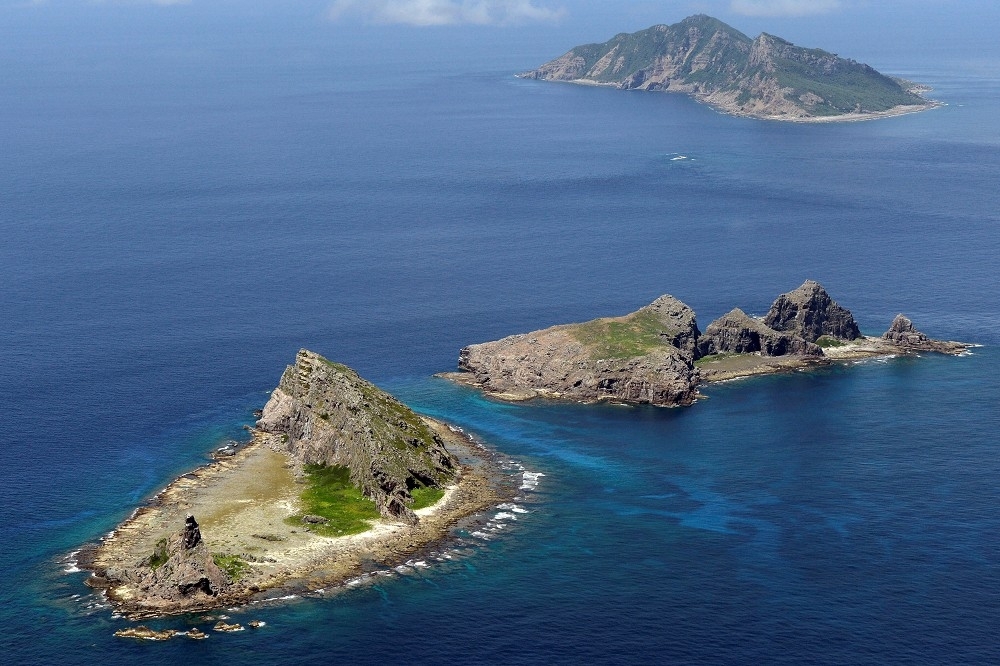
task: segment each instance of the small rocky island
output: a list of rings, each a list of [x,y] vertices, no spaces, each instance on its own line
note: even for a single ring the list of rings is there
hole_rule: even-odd
[[[668,294],[631,314],[550,328],[465,347],[459,352],[459,372],[441,374],[445,377],[480,389],[496,398],[514,401],[542,397],[586,402],[604,401],[667,406],[687,406],[699,398],[699,384],[828,364],[839,360],[927,352],[957,355],[969,350],[970,344],[934,340],[916,330],[909,319],[899,314],[881,337],[864,337],[851,312],[834,301],[820,284],[809,280],[798,288],[777,298],[763,318],[754,318],[737,308],[710,323],[703,334],[699,329],[693,309]]]
[[[801,121],[860,120],[898,115],[926,109],[939,105],[920,96],[929,88],[884,75],[867,65],[820,50],[800,47],[766,32],[753,39],[715,18],[698,14],[673,25],[657,25],[635,33],[622,33],[603,43],[578,46],[558,58],[518,76],[524,78],[610,86],[617,88],[685,93],[724,112],[736,115],[765,119]]]
[[[361,576],[372,566],[392,567],[402,563],[422,548],[446,538],[457,521],[507,498],[511,494],[487,451],[447,425],[419,415],[348,368],[302,349],[263,408],[249,444],[223,448],[215,461],[177,479],[100,542],[77,555],[80,566],[93,572],[87,584],[104,590],[116,609],[132,619],[204,610],[336,584]]]

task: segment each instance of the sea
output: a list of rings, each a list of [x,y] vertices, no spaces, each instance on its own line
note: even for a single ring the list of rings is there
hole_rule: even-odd
[[[0,647],[4,664],[781,664],[986,664],[1000,660],[1000,62],[972,53],[882,49],[871,65],[931,86],[940,108],[872,123],[790,124],[725,116],[684,96],[538,82],[513,76],[570,47],[537,40],[513,49],[491,31],[432,43],[393,28],[283,30],[249,18],[239,31],[185,25],[160,6],[155,20],[123,19],[123,4],[76,9],[114,14],[107,24],[69,13],[39,28],[5,13],[0,66]],[[349,365],[420,412],[448,421],[499,452],[520,490],[515,500],[455,529],[454,540],[368,582],[225,611],[232,621],[264,620],[262,629],[156,643],[114,637],[128,623],[84,584],[73,553],[106,534],[173,478],[207,462],[212,449],[240,437],[301,347]],[[628,313],[669,292],[695,309],[701,328],[735,306],[756,315],[807,279],[817,280],[874,335],[902,311],[932,337],[976,343],[969,355],[884,358],[709,386],[689,409],[497,401],[433,375],[455,369],[461,346],[554,325]],[[149,621],[155,629],[211,626],[197,615]]]

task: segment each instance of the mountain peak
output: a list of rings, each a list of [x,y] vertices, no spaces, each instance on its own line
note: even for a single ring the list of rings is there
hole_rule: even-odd
[[[683,92],[728,113],[761,118],[795,120],[844,117],[877,117],[924,109],[936,105],[868,66],[819,49],[802,48],[764,31],[753,40],[724,22],[704,14],[695,14],[673,25],[658,25],[633,33],[621,33],[604,43],[579,46],[534,70],[519,75],[526,78],[606,85],[624,89]]]

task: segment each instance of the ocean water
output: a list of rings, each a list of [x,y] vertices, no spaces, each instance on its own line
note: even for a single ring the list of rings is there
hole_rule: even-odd
[[[0,471],[0,623],[5,663],[429,663],[996,663],[1000,658],[995,619],[1000,608],[1000,333],[1000,187],[1000,64],[901,52],[873,65],[934,86],[943,108],[886,121],[827,125],[778,124],[723,116],[682,96],[634,93],[518,80],[511,75],[552,53],[474,51],[467,59],[406,43],[389,50],[389,65],[372,61],[374,46],[347,49],[318,35],[261,44],[253,31],[217,42],[169,24],[166,38],[141,25],[109,35],[67,21],[50,41],[32,42],[10,29],[0,52],[0,233],[0,423],[5,455]],[[489,513],[451,550],[368,585],[230,613],[239,620],[265,619],[266,628],[197,642],[138,643],[112,637],[125,623],[85,588],[66,558],[81,544],[99,538],[176,475],[204,462],[213,446],[242,432],[300,346],[345,363],[421,411],[454,422],[511,458],[511,474],[527,473],[516,507]],[[775,295],[816,278],[857,317],[866,333],[880,333],[900,310],[931,336],[982,344],[966,357],[895,358],[715,386],[691,409],[497,403],[431,375],[454,368],[460,346],[546,326],[629,312],[668,292],[694,307],[702,326],[734,306],[761,315]],[[187,628],[192,617],[154,622],[155,627]]]

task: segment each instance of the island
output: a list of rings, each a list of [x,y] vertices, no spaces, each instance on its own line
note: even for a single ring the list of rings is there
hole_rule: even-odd
[[[700,384],[826,365],[840,360],[932,352],[955,355],[967,352],[971,344],[934,340],[916,329],[910,320],[900,313],[881,337],[863,336],[851,312],[834,301],[819,282],[808,280],[795,290],[778,296],[764,317],[755,318],[736,308],[709,324],[703,334],[699,329],[693,309],[671,295],[663,295],[645,307],[627,315],[564,325],[465,347],[459,353],[458,372],[440,373],[442,377],[476,388],[493,397],[509,401],[547,398],[585,402],[607,402],[669,406],[691,406],[701,395],[698,388]]]
[[[453,427],[419,415],[348,368],[307,350],[300,350],[266,403],[247,443],[222,447],[212,462],[175,480],[102,540],[78,553],[78,565],[92,573],[86,584],[103,590],[116,610],[131,619],[201,611],[356,581],[402,564],[421,551],[445,541],[458,521],[514,496],[513,483],[499,470],[494,454]],[[125,637],[154,639],[161,635],[140,626],[121,631]]]
[[[673,25],[656,25],[636,33],[621,33],[603,43],[578,46],[538,68],[518,75],[522,78],[616,87],[620,89],[677,92],[684,93],[725,113],[762,119],[806,122],[875,119],[928,109],[940,104],[920,96],[930,88],[887,76],[866,65],[819,49],[803,48],[765,32],[752,39],[721,21],[705,15],[695,15]]]

